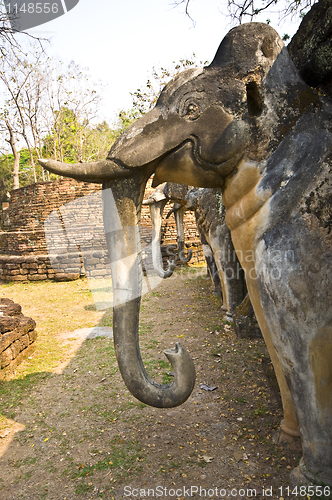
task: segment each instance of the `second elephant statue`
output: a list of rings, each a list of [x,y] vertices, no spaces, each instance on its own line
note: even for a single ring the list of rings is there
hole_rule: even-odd
[[[173,212],[176,216],[178,239],[178,251],[182,262],[181,254],[183,254],[184,242],[183,215],[184,211],[189,210],[195,213],[197,227],[201,238],[203,250],[216,291],[221,286],[223,302],[223,307],[227,312],[227,319],[231,320],[237,307],[241,304],[247,292],[245,282],[244,273],[236,254],[231,238],[230,232],[225,222],[225,209],[222,202],[222,194],[220,189],[198,188],[172,183],[163,183],[142,203],[150,205],[153,236],[153,240],[160,242],[160,234],[161,220],[160,215],[168,201],[174,202]],[[159,265],[162,260],[160,246],[154,245],[153,250],[153,261]]]

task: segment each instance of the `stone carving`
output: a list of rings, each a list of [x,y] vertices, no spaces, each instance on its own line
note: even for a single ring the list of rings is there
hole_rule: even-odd
[[[230,232],[225,222],[225,209],[222,203],[222,194],[220,189],[197,188],[173,183],[166,183],[160,185],[151,195],[149,200],[143,203],[150,204],[151,211],[152,227],[160,228],[160,221],[154,216],[158,206],[162,210],[168,200],[178,202],[173,209],[177,215],[179,211],[182,218],[178,217],[177,227],[182,228],[182,233],[178,238],[178,247],[182,253],[184,246],[183,225],[183,211],[190,210],[195,212],[197,226],[201,237],[203,251],[209,266],[211,275],[217,291],[221,286],[223,302],[223,307],[228,313],[228,319],[232,320],[232,316],[235,312],[236,307],[240,305],[244,298],[246,293],[244,274],[235,252],[231,239]],[[153,249],[153,253],[159,254],[159,260],[161,260],[160,247],[156,245]]]
[[[147,377],[140,358],[137,338],[139,299],[139,259],[132,258],[139,244],[133,226],[137,223],[146,179],[154,173],[154,186],[166,181],[205,187],[222,187],[226,219],[239,260],[245,272],[248,292],[273,363],[281,393],[284,412],[283,430],[294,435],[301,434],[304,461],[293,476],[298,481],[313,481],[331,485],[332,471],[332,315],[331,236],[332,208],[331,187],[332,103],[326,96],[318,94],[302,80],[279,36],[270,26],[252,22],[233,28],[223,40],[210,67],[186,70],[165,87],[154,109],[131,126],[112,147],[106,160],[92,164],[72,165],[42,160],[43,166],[54,172],[92,182],[102,182],[104,186],[104,219],[118,302],[114,309],[114,340],[120,369],[126,384],[135,396],[150,404],[162,406],[178,405],[187,398],[193,385],[194,370],[190,356],[179,346],[166,354],[174,359],[175,382],[170,386],[157,386]],[[130,258],[131,267],[120,266],[120,259]]]

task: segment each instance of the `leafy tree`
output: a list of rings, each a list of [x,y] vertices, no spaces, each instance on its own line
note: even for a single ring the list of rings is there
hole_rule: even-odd
[[[11,148],[11,152],[14,158],[14,188],[18,188],[23,178],[30,179],[31,171],[33,175],[32,181],[50,179],[50,174],[39,167],[37,159],[49,155],[62,161],[85,161],[101,154],[105,147],[101,147],[102,138],[98,140],[94,131],[94,122],[98,113],[100,98],[97,85],[91,79],[87,71],[81,68],[73,62],[66,64],[59,60],[50,59],[40,45],[34,43],[24,53],[19,47],[5,46],[0,54],[0,86],[5,96],[3,108],[0,112],[0,129]],[[19,175],[19,169],[23,164],[19,159],[19,148],[24,140],[29,156],[29,174],[26,165],[24,175]],[[88,141],[92,133],[95,151],[90,151]],[[111,133],[104,128],[104,136]]]
[[[0,202],[8,201],[7,193],[9,193],[13,188],[13,177],[12,172],[13,170],[14,158],[12,154],[0,156]]]
[[[85,125],[82,136],[82,141],[78,149],[76,146],[78,131],[82,125],[79,122],[73,111],[68,108],[62,108],[59,113],[61,115],[57,123],[57,128],[53,129],[52,133],[45,137],[44,141],[43,156],[54,158],[57,152],[60,153],[64,161],[73,163],[81,161],[93,161],[105,158],[109,150],[111,145],[121,133],[118,129],[111,129],[109,125],[105,121],[94,125]]]
[[[137,112],[141,115],[153,108],[157,101],[161,91],[168,82],[181,72],[186,69],[207,65],[208,61],[203,62],[198,60],[195,54],[193,52],[191,59],[180,59],[179,62],[173,62],[171,68],[165,68],[163,67],[159,68],[153,67],[151,76],[148,80],[144,87],[137,89],[135,92],[131,93],[133,105],[133,110]]]
[[[90,129],[94,127],[101,100],[100,96],[102,89],[101,85],[92,81],[88,71],[71,62],[67,65],[59,60],[49,64],[45,77],[47,81],[47,95],[44,110],[44,121],[47,131],[48,140],[43,146],[47,146],[46,153],[52,152],[52,157],[61,161],[67,158],[71,161],[86,161],[86,144]],[[53,144],[50,148],[49,139],[53,139]],[[68,140],[71,143],[69,147]]]

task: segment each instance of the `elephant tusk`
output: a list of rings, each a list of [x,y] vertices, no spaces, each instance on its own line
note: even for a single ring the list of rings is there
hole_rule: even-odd
[[[110,179],[128,177],[132,174],[132,170],[123,166],[114,160],[108,160],[108,159],[90,163],[78,163],[74,164],[70,163],[65,163],[49,159],[37,159],[40,165],[47,170],[60,176],[70,177],[83,182],[100,183]]]

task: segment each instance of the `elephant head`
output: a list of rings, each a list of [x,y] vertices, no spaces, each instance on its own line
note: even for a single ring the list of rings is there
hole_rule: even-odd
[[[180,344],[165,353],[174,365],[175,379],[172,385],[164,386],[157,385],[148,377],[141,359],[138,342],[139,305],[140,301],[140,245],[137,228],[145,186],[148,178],[154,173],[153,187],[167,181],[202,187],[223,187],[226,180],[244,159],[263,159],[279,132],[266,102],[271,98],[271,90],[265,89],[263,83],[284,45],[277,33],[267,25],[252,23],[232,29],[222,42],[212,63],[207,67],[186,70],[166,85],[153,109],[128,128],[113,145],[106,160],[93,163],[66,164],[51,160],[39,160],[42,166],[52,172],[79,180],[103,184],[103,204],[104,222],[112,270],[114,293],[114,309],[113,324],[115,348],[120,369],[126,385],[135,397],[148,404],[160,407],[176,406],[186,400],[194,387],[195,369],[190,356]],[[256,136],[260,134],[264,136],[258,148]],[[284,54],[279,62],[282,67],[288,54]],[[284,89],[281,85],[278,91],[281,95]]]

